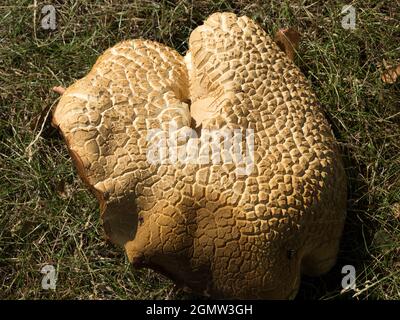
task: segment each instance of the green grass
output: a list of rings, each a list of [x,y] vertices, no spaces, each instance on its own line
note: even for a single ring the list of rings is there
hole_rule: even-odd
[[[3,0],[0,5],[0,299],[64,299],[68,298],[91,299],[138,299],[170,297],[173,286],[168,280],[148,270],[132,271],[122,251],[104,240],[96,201],[77,176],[60,135],[50,125],[46,112],[58,98],[50,89],[56,85],[66,86],[85,75],[101,52],[121,40],[141,37],[158,41],[185,53],[189,33],[210,14],[217,11],[231,11],[254,18],[271,35],[280,27],[291,26],[301,31],[302,38],[296,62],[311,82],[342,148],[349,185],[348,216],[337,265],[325,276],[318,278],[303,278],[298,299],[400,299],[400,114],[399,81],[393,85],[384,84],[380,78],[383,61],[392,64],[399,63],[400,24],[399,19],[400,5],[398,1],[353,1],[357,16],[355,31],[341,28],[341,7],[350,1],[154,1],[110,1],[58,0],[37,2],[36,9],[33,0]],[[341,294],[341,267],[347,264],[355,265],[357,273],[357,290]],[[56,6],[58,28],[52,32],[40,28],[42,5],[51,3]],[[41,289],[41,267],[52,263],[59,272],[56,291]],[[188,298],[180,293],[174,298]]]

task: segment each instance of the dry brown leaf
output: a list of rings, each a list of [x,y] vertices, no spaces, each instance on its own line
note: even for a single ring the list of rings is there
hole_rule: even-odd
[[[395,83],[397,79],[400,75],[400,64],[395,67],[389,68],[382,73],[381,78],[384,83],[391,84]]]
[[[296,30],[292,28],[284,28],[278,30],[275,35],[274,40],[280,48],[281,50],[285,52],[292,61],[294,60],[295,53],[299,45],[300,40],[301,36],[299,32]]]
[[[64,94],[65,90],[66,90],[65,88],[60,86],[55,86],[57,87],[53,87],[52,90],[57,93],[61,95]]]

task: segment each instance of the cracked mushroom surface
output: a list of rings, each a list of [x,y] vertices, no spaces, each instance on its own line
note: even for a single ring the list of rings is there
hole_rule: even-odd
[[[254,21],[245,16],[239,17],[231,13],[214,13],[190,35],[188,52],[184,58],[174,50],[156,42],[144,40],[125,41],[107,50],[97,61],[88,75],[67,88],[53,114],[53,123],[60,128],[79,174],[98,199],[105,230],[111,241],[124,247],[131,263],[137,267],[149,267],[169,277],[179,285],[187,287],[198,293],[217,298],[247,298],[280,299],[293,298],[298,290],[301,274],[319,275],[328,271],[335,262],[346,213],[346,180],[339,151],[330,127],[306,79],[289,58]],[[211,132],[249,132],[255,147],[243,157],[251,162],[250,170],[239,173],[237,160],[228,161],[229,155],[221,140],[204,139]],[[219,160],[203,161],[215,145],[220,147]],[[172,132],[187,138],[176,141],[161,138]],[[190,161],[182,161],[181,154],[196,154]],[[192,127],[201,128],[201,137],[192,135]],[[155,152],[158,161],[149,161],[150,152]],[[168,153],[172,145],[176,146],[175,158]],[[246,140],[239,143],[243,150],[248,146]]]

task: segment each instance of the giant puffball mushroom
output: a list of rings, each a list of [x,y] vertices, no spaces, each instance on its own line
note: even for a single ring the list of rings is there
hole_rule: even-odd
[[[124,41],[109,49],[99,58],[88,75],[67,88],[54,112],[53,123],[61,130],[80,176],[98,198],[105,231],[111,241],[124,247],[133,266],[151,268],[167,276],[176,283],[198,293],[216,298],[249,298],[280,299],[293,298],[298,291],[301,274],[319,275],[328,271],[335,262],[346,213],[346,180],[338,148],[330,127],[305,77],[287,56],[255,22],[245,16],[239,17],[231,13],[215,13],[191,33],[188,52],[184,58],[174,50],[153,41],[141,40]],[[189,138],[192,147],[202,139],[204,130],[252,130],[254,139],[253,166],[249,172],[238,174],[236,162],[222,161],[226,155],[221,153],[221,162],[172,161],[161,154],[159,162],[148,161],[149,148],[162,140],[159,135],[170,131],[173,122],[177,133],[191,131],[192,117],[202,136]],[[205,143],[200,149],[207,155],[211,145]],[[189,147],[184,143],[178,143],[178,151]]]

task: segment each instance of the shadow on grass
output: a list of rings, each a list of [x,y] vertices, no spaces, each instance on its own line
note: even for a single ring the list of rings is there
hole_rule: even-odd
[[[341,294],[342,289],[342,281],[346,273],[342,274],[342,268],[347,265],[352,265],[355,269],[357,278],[357,273],[363,270],[363,265],[371,258],[367,250],[367,246],[372,240],[375,228],[372,223],[369,223],[360,217],[358,213],[367,211],[368,207],[367,203],[363,198],[368,189],[365,183],[363,183],[359,176],[360,172],[356,164],[356,160],[352,157],[349,148],[344,145],[341,146],[342,157],[347,177],[347,214],[336,264],[328,273],[319,277],[313,277],[303,276],[299,292],[296,298],[298,300],[306,300],[318,298],[323,299],[329,299],[333,298],[340,299],[351,299],[355,292],[351,290]],[[340,132],[329,114],[325,113],[325,115],[332,127],[335,136],[340,142]],[[358,296],[360,298],[366,298],[366,294]]]

